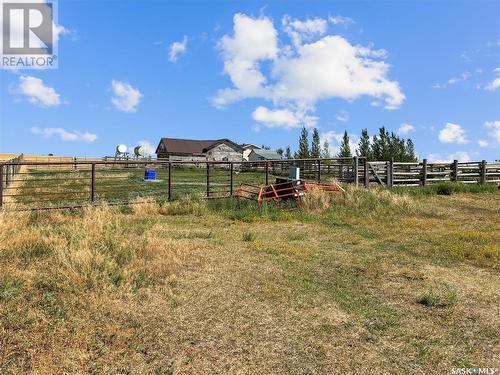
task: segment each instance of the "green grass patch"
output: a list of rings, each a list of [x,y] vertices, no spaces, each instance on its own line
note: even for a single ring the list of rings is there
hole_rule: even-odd
[[[458,298],[457,294],[455,290],[448,286],[445,286],[437,288],[431,288],[422,293],[417,299],[417,302],[422,305],[429,307],[449,307],[453,306],[458,302]]]
[[[23,284],[24,284],[22,280],[9,275],[4,276],[0,277],[0,301],[9,300],[15,298],[21,294],[23,288]]]

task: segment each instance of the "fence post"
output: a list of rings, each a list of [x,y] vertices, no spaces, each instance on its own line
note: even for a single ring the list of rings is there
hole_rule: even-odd
[[[487,164],[486,160],[482,160],[481,164],[480,173],[480,183],[482,184],[486,183],[486,172],[487,168],[486,167]]]
[[[268,162],[266,162],[265,165],[265,184],[268,185],[269,185],[269,169]]]
[[[321,161],[322,160],[318,159],[318,168],[317,179],[319,183],[321,180]]]
[[[172,183],[171,172],[172,168],[171,167],[171,163],[169,160],[168,165],[168,199],[170,202],[172,198],[171,189],[171,181]]]
[[[458,160],[454,160],[453,163],[453,180],[454,182],[458,182]]]
[[[354,181],[355,187],[358,187],[359,183],[359,178],[358,171],[359,173],[358,166],[358,156],[354,156],[353,159],[353,165]]]
[[[92,163],[91,168],[91,202],[94,202],[95,198],[95,163]],[[75,165],[76,167],[76,164]]]
[[[388,163],[387,177],[388,179],[388,187],[392,188],[394,185],[394,179],[393,175],[394,171],[394,162],[392,158],[391,159]]]
[[[369,187],[369,171],[368,160],[365,156],[364,163],[364,185],[365,187]]]
[[[210,181],[209,168],[209,164],[207,161],[206,166],[206,197],[209,197],[210,193]]]
[[[426,186],[427,182],[427,159],[423,159],[422,166],[421,182],[423,186]]]
[[[3,199],[4,177],[4,165],[2,164],[0,164],[0,209],[3,205]]]
[[[233,194],[233,167],[234,163],[232,161],[230,164],[230,195],[232,198]]]

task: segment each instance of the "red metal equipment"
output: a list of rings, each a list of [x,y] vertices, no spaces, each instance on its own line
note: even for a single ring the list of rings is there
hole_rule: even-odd
[[[235,197],[249,199],[257,201],[259,209],[264,201],[273,201],[275,205],[278,205],[280,200],[295,199],[299,207],[300,205],[300,198],[313,189],[319,189],[326,192],[333,193],[340,193],[344,194],[345,190],[336,182],[322,182],[302,180],[289,180],[289,181],[273,184],[261,186],[243,184],[235,191]]]

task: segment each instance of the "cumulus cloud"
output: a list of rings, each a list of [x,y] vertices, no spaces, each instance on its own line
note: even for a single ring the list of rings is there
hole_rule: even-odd
[[[30,103],[44,107],[57,106],[61,104],[60,95],[56,92],[54,88],[45,85],[41,79],[31,76],[22,75],[19,79],[19,85],[11,91],[16,95],[21,95],[26,97]]]
[[[371,47],[353,45],[340,35],[326,35],[326,21],[317,18],[301,21],[287,17],[283,18],[284,32],[292,38],[291,46],[282,40],[271,19],[266,17],[253,18],[243,14],[236,14],[233,19],[234,27],[232,35],[224,35],[217,44],[224,62],[224,73],[229,76],[233,86],[218,91],[212,100],[215,107],[223,108],[237,101],[249,98],[262,99],[271,102],[279,110],[286,108],[293,111],[303,111],[310,114],[314,112],[317,101],[338,98],[351,101],[363,96],[370,96],[384,103],[386,108],[392,110],[397,108],[405,101],[405,96],[401,90],[398,82],[388,79],[389,65],[380,59],[386,56],[385,50],[375,50]],[[269,69],[263,70],[263,64]]]
[[[350,118],[349,112],[348,112],[344,110],[340,110],[336,115],[336,119],[341,122],[348,122]]]
[[[443,143],[452,143],[463,144],[468,142],[466,138],[466,132],[460,125],[451,123],[446,123],[445,128],[441,129],[438,136],[439,140]]]
[[[278,47],[277,32],[271,20],[267,18],[254,19],[242,14],[235,14],[234,19],[234,29],[233,36],[224,35],[218,43],[224,62],[224,73],[230,77],[234,87],[220,90],[213,99],[213,103],[216,107],[220,108],[242,99],[260,97],[271,99],[270,89],[264,87],[267,81],[265,76],[260,70],[260,63],[265,60],[274,60],[278,53]]]
[[[131,86],[129,83],[115,80],[114,79],[111,83],[113,95],[115,95],[111,99],[112,104],[119,110],[125,112],[131,113],[136,112],[140,101],[143,96],[139,90]]]
[[[401,135],[405,135],[415,131],[415,127],[413,125],[404,123],[398,128],[397,133]]]
[[[471,161],[471,158],[468,152],[462,151],[457,151],[459,152],[444,155],[442,154],[429,154],[427,158],[430,163],[450,163],[454,161],[454,160],[458,160],[460,162],[467,162]]]
[[[344,134],[343,132],[328,131],[320,134],[320,143],[323,145],[326,140],[328,142],[331,155],[335,155],[339,154],[340,150],[340,145],[341,145]],[[352,154],[354,155],[358,147],[359,138],[355,135],[349,133],[349,146]]]
[[[82,133],[77,131],[68,131],[62,128],[43,128],[41,129],[37,127],[30,128],[32,134],[40,135],[45,138],[52,138],[52,136],[58,136],[60,140],[65,141],[74,141],[93,142],[97,139],[97,135],[92,133],[86,132]]]
[[[259,106],[252,112],[252,118],[256,121],[270,128],[283,128],[287,129],[296,128],[303,126],[310,127],[314,127],[317,121],[317,117],[305,115],[305,113],[300,111],[293,111],[289,109],[281,109],[271,110],[263,106]]]
[[[188,40],[187,36],[184,36],[182,41],[172,43],[169,48],[169,61],[176,64],[178,56],[185,53],[187,49],[187,46]]]
[[[500,121],[489,121],[484,124],[485,129],[486,128],[491,130],[490,131],[489,134],[492,136],[495,141],[500,143]]]
[[[494,91],[500,88],[500,68],[496,68],[494,71],[494,72],[497,76],[497,78],[496,78],[487,84],[484,88],[489,91]]]

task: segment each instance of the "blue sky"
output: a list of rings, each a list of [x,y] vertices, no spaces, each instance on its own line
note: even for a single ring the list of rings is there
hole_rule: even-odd
[[[500,5],[498,1],[459,2],[385,1],[364,2],[304,1],[235,2],[99,1],[60,1],[58,5],[59,43],[59,67],[54,70],[0,71],[0,151],[83,156],[113,155],[115,144],[122,143],[132,147],[140,142],[156,146],[160,137],[207,139],[228,138],[241,143],[265,144],[274,148],[290,146],[295,150],[301,126],[317,127],[323,139],[328,139],[334,154],[341,134],[346,129],[354,142],[363,127],[373,136],[381,125],[414,140],[418,156],[437,160],[492,160],[500,158]]]

